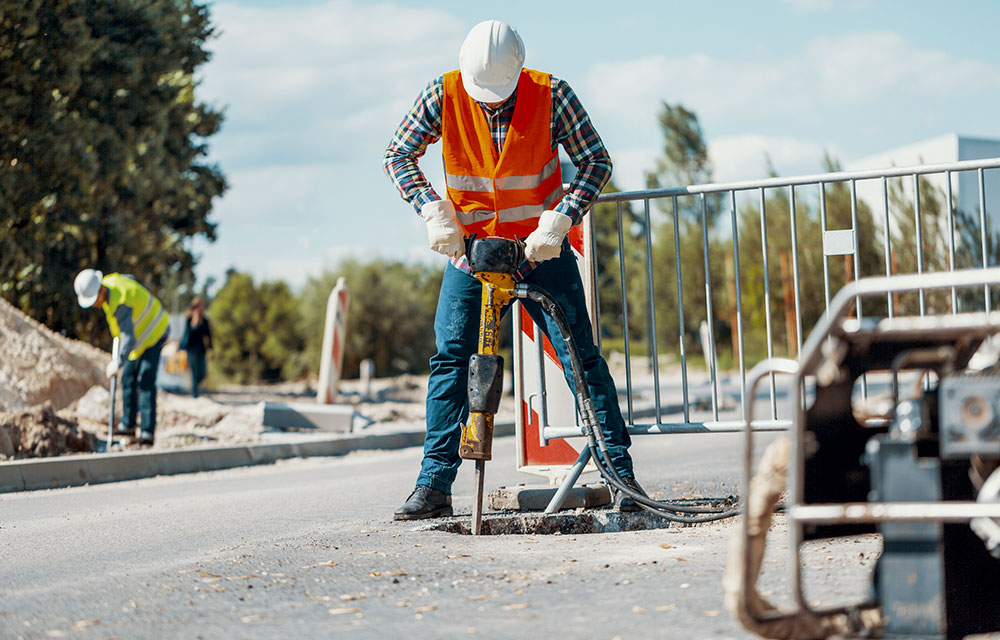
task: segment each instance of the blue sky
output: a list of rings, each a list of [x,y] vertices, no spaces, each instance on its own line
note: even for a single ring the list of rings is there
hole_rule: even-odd
[[[230,188],[212,213],[220,238],[213,244],[195,241],[199,277],[220,276],[231,266],[262,279],[282,279],[297,287],[347,257],[442,262],[426,248],[424,225],[384,176],[380,158],[398,122],[429,79],[457,67],[458,49],[468,30],[480,20],[498,18],[515,26],[526,44],[526,66],[554,73],[573,85],[615,160],[614,180],[621,189],[640,189],[662,142],[655,115],[662,100],[697,112],[708,142],[717,182],[763,177],[767,155],[782,176],[819,172],[825,150],[845,164],[864,156],[950,132],[1000,139],[1000,52],[995,45],[1000,3],[989,1],[858,0],[606,1],[407,2],[226,0],[209,5],[219,36],[208,43],[214,58],[200,70],[199,99],[226,110],[224,128],[210,140],[211,157],[228,177]],[[433,146],[421,164],[436,186],[440,184],[440,145]]]

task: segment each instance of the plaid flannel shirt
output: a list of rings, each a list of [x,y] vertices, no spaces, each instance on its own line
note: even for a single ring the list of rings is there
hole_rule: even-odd
[[[552,149],[560,144],[577,170],[563,197],[552,209],[570,217],[577,225],[612,175],[612,165],[610,156],[577,96],[567,82],[552,76],[552,110],[550,127]],[[396,186],[402,197],[414,207],[418,214],[423,204],[441,199],[416,163],[429,146],[441,139],[443,90],[443,77],[439,77],[426,86],[398,127],[384,155],[383,164],[386,173]],[[480,103],[488,122],[495,146],[500,154],[512,118],[517,92],[494,110]],[[466,271],[470,271],[465,257],[452,263]],[[530,269],[523,264],[517,276],[522,276]]]

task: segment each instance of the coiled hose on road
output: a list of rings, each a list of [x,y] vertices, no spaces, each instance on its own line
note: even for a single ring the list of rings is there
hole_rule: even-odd
[[[686,500],[684,504],[668,501],[658,501],[635,491],[624,482],[617,472],[611,460],[600,424],[595,411],[579,353],[563,310],[548,293],[538,287],[524,283],[515,285],[513,297],[531,300],[540,304],[544,310],[557,324],[569,354],[580,415],[585,428],[589,449],[599,471],[606,482],[617,490],[630,497],[646,511],[671,521],[686,524],[711,522],[739,515],[740,509],[736,507],[711,505],[707,500],[702,504]]]

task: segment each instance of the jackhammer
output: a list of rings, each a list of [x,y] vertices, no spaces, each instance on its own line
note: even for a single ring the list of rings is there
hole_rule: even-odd
[[[495,237],[477,238],[473,236],[466,239],[466,255],[474,276],[483,284],[478,352],[471,357],[468,376],[469,420],[463,425],[459,453],[461,458],[475,461],[476,496],[473,505],[472,533],[477,536],[481,533],[485,462],[491,459],[494,417],[499,405],[503,384],[503,358],[497,354],[497,333],[503,310],[515,299],[537,302],[546,314],[555,321],[568,350],[579,415],[593,460],[606,483],[630,497],[646,511],[675,522],[696,523],[713,521],[738,515],[739,508],[687,501],[680,503],[655,500],[635,491],[624,482],[615,469],[594,407],[581,358],[564,311],[548,293],[536,286],[515,281],[514,274],[524,259],[524,246],[521,241]]]

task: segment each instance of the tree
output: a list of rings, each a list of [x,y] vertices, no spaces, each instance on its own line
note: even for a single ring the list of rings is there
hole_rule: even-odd
[[[347,259],[335,269],[308,280],[300,297],[305,354],[309,369],[315,373],[318,369],[327,300],[339,277],[344,277],[350,295],[343,367],[344,377],[356,377],[360,360],[367,358],[374,360],[376,376],[386,376],[407,373],[425,373],[428,369],[428,360],[435,350],[433,323],[441,275],[440,268],[381,260],[365,263]]]
[[[625,249],[626,278],[630,280],[639,274],[638,267],[642,258],[639,244],[642,237],[635,235],[639,221],[629,202],[616,203],[599,203],[594,205],[590,215],[593,219],[596,274],[596,288],[598,292],[600,326],[602,334],[601,338],[611,346],[622,348],[619,344],[623,337],[624,318],[623,299],[621,288],[621,253],[619,245],[619,229],[622,233],[621,242]],[[612,180],[605,187],[604,194],[620,193]],[[630,330],[640,328],[640,324],[630,316]]]
[[[0,294],[33,317],[73,337],[107,339],[98,314],[83,313],[76,305],[71,283],[75,273],[86,266],[133,274],[155,292],[171,273],[190,274],[195,260],[183,242],[196,234],[214,240],[215,225],[207,220],[213,200],[225,190],[225,181],[218,168],[205,164],[206,140],[219,129],[222,113],[196,101],[194,71],[210,57],[204,46],[213,33],[207,8],[189,0],[149,0],[140,4],[123,0],[31,0],[0,5],[0,205]]]
[[[705,293],[706,276],[714,292],[724,291],[726,249],[722,237],[715,231],[716,221],[722,209],[722,198],[716,195],[658,198],[656,211],[650,212],[649,224],[652,235],[652,254],[647,257],[645,246],[642,247],[641,273],[633,279],[629,294],[630,304],[645,311],[649,304],[646,267],[647,259],[652,270],[656,293],[653,305],[657,329],[657,347],[660,352],[680,350],[680,340],[685,340],[685,348],[694,346],[701,322],[706,320],[708,304]],[[712,182],[713,171],[704,134],[696,115],[681,105],[671,105],[664,102],[658,118],[664,138],[662,155],[656,160],[656,168],[645,175],[648,188],[702,184]],[[709,247],[709,267],[707,277],[705,267],[705,244]],[[679,302],[683,302],[684,326],[680,327]],[[681,266],[682,290],[678,293],[678,262]],[[643,215],[641,228],[644,234],[646,221]],[[708,238],[703,233],[703,225],[708,231]]]
[[[748,360],[756,360],[766,356],[766,295],[770,303],[772,336],[776,355],[796,356],[798,347],[821,317],[826,307],[826,287],[824,281],[824,260],[829,274],[831,297],[846,283],[857,279],[853,256],[825,256],[823,243],[824,236],[818,190],[813,197],[809,189],[800,187],[795,190],[795,235],[793,244],[789,188],[766,189],[764,202],[767,246],[767,291],[765,287],[764,257],[759,199],[742,207],[739,214],[740,279],[743,307],[744,345]],[[859,267],[863,276],[873,275],[879,267],[882,254],[872,213],[867,204],[860,200],[855,208]],[[850,187],[844,182],[832,182],[824,186],[826,230],[853,229]],[[840,172],[840,164],[827,154],[824,160],[826,172]],[[880,303],[876,300],[865,306],[867,315]],[[796,295],[798,299],[799,322],[795,321]],[[773,167],[768,170],[771,177],[777,177]],[[801,324],[802,335],[797,334]]]
[[[305,362],[303,356],[304,342],[301,332],[300,307],[285,282],[265,282],[257,286],[250,275],[231,270],[226,273],[226,280],[207,311],[212,323],[216,367],[224,377],[238,383],[272,382],[298,378],[305,372]]]

